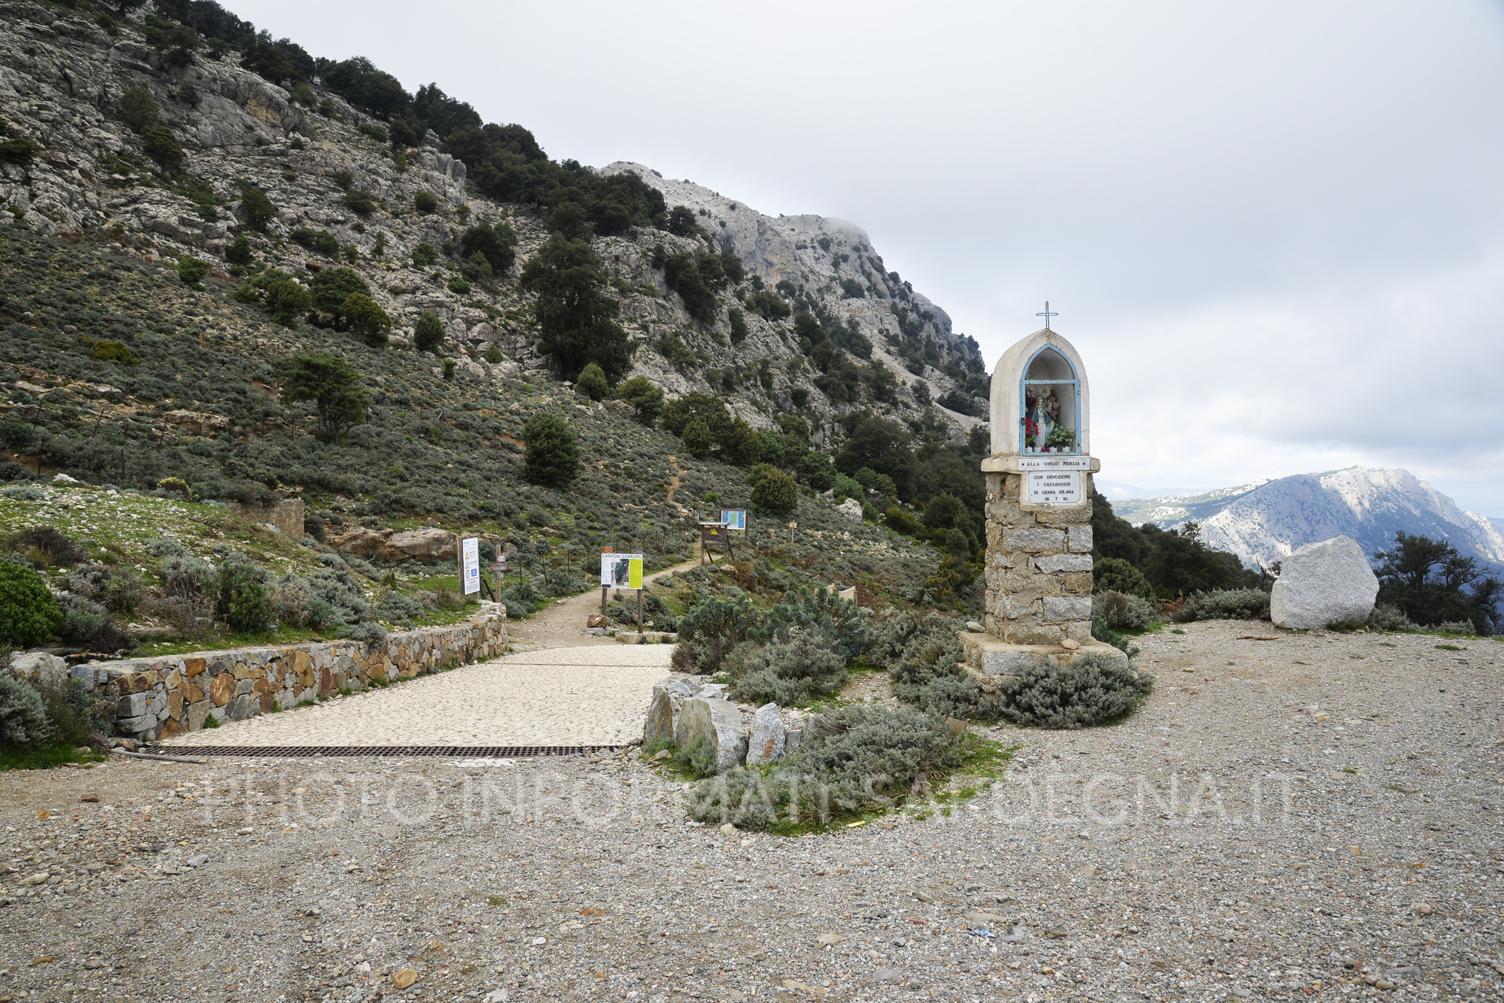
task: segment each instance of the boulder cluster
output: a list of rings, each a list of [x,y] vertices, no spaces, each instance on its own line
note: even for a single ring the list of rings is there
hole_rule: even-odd
[[[813,714],[771,703],[756,707],[731,701],[725,685],[682,676],[654,685],[644,730],[644,745],[649,748],[674,746],[683,751],[704,750],[715,774],[743,765],[754,766],[777,761],[800,746]]]

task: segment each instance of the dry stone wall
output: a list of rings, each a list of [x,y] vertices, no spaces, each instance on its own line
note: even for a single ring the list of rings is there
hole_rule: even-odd
[[[381,643],[344,640],[234,649],[76,665],[71,673],[105,699],[116,699],[116,733],[140,740],[164,738],[203,728],[209,718],[218,722],[240,720],[347,690],[358,690],[504,654],[508,641],[505,607],[489,604],[487,609],[463,623],[391,634]]]

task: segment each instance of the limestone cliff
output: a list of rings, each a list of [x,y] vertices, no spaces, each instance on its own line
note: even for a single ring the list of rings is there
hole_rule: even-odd
[[[0,2],[0,202],[10,223],[54,234],[109,232],[123,246],[145,256],[197,255],[220,262],[242,223],[234,214],[244,183],[264,189],[276,213],[257,249],[260,262],[300,275],[338,264],[359,270],[395,322],[394,341],[404,342],[418,313],[431,310],[442,319],[460,380],[547,373],[529,297],[517,287],[519,271],[549,236],[544,217],[530,207],[493,201],[468,186],[466,165],[446,152],[432,133],[418,146],[394,150],[379,123],[318,83],[297,97],[242,65],[238,55],[207,46],[175,59],[147,41],[151,5],[112,17],[15,0]],[[624,326],[635,345],[633,366],[673,394],[712,387],[753,424],[767,425],[779,411],[798,410],[824,439],[839,414],[855,406],[910,420],[936,416],[961,432],[981,414],[986,375],[975,342],[952,331],[948,316],[885,267],[863,232],[852,225],[816,216],[769,217],[698,185],[669,181],[639,164],[612,164],[605,173],[633,172],[663,193],[668,207],[686,206],[695,214],[700,233],[679,236],[649,227],[595,240],[595,249],[610,268]],[[707,249],[734,253],[746,276],[721,292],[712,315],[694,318],[664,280],[663,255]],[[517,263],[486,289],[449,281],[460,263],[449,251],[468,220],[505,220],[518,232]],[[853,333],[843,348],[860,378],[835,391],[805,359],[794,321],[801,309]],[[122,98],[133,88],[146,88],[183,153],[181,168],[165,169],[147,153],[141,134],[122,115]],[[765,316],[747,305],[762,290],[779,295],[792,309],[788,316]],[[440,252],[437,262],[416,267],[412,253],[426,245]],[[351,208],[350,191],[369,192],[373,203],[362,212]],[[436,212],[414,208],[422,191],[438,198]],[[308,234],[332,238],[314,248]]]

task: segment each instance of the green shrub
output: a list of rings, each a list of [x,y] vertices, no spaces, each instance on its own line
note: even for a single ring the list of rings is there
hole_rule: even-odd
[[[359,274],[348,268],[339,267],[320,271],[309,281],[309,290],[314,308],[330,322],[338,324],[343,322],[342,308],[350,295],[357,292],[369,298],[371,289]]]
[[[132,130],[140,135],[147,127],[160,121],[160,110],[151,92],[145,86],[134,86],[123,92],[119,102],[120,119]]]
[[[250,241],[243,235],[239,235],[226,246],[225,259],[229,264],[243,267],[252,263],[254,257]]]
[[[639,375],[624,381],[617,386],[617,396],[632,406],[637,420],[646,426],[652,427],[656,421],[664,406],[664,392],[647,377]]]
[[[752,471],[749,478],[752,486],[751,498],[753,507],[758,510],[776,515],[788,515],[796,509],[798,500],[798,487],[792,476],[768,464],[758,464]]]
[[[55,731],[48,718],[46,706],[40,694],[26,681],[10,673],[0,674],[0,744],[14,748],[36,747],[52,739]]]
[[[865,653],[867,659],[877,666],[893,666],[899,661],[912,643],[921,636],[958,637],[965,625],[961,620],[935,613],[920,613],[901,609],[890,613],[871,628],[869,641]]]
[[[273,625],[274,613],[266,585],[266,575],[263,569],[245,560],[234,560],[223,563],[218,576],[216,611],[220,618],[237,633],[256,634],[267,632]]]
[[[258,290],[261,305],[276,320],[287,327],[295,326],[300,318],[305,317],[313,305],[313,297],[309,290],[290,275],[274,270],[269,270],[254,280],[250,287]]]
[[[733,649],[747,639],[749,631],[755,622],[756,614],[745,595],[738,594],[727,598],[707,597],[694,604],[680,619],[678,625],[678,641],[671,661],[677,671],[712,675],[720,670],[723,662]]]
[[[389,316],[384,309],[369,296],[359,292],[351,292],[341,306],[340,314],[347,329],[359,337],[370,347],[382,347],[387,343],[392,324]]]
[[[1117,659],[1096,655],[1083,655],[1063,667],[1044,664],[1032,665],[1018,674],[1000,677],[998,697],[1008,718],[1018,724],[1057,729],[1075,729],[1108,723],[1129,714],[1152,689],[1152,677]]]
[[[527,422],[524,431],[526,443],[523,474],[525,479],[531,483],[558,488],[566,487],[574,481],[579,468],[579,452],[573,432],[563,419],[555,415],[543,413],[535,415]]]
[[[357,189],[346,192],[343,200],[346,207],[359,216],[364,217],[371,215],[376,210],[376,200],[370,192],[364,190]]]
[[[294,242],[308,249],[328,257],[337,257],[340,252],[340,246],[337,238],[331,233],[325,230],[299,226],[293,229],[289,235]]]
[[[0,139],[0,163],[6,163],[24,166],[29,165],[40,151],[40,147],[32,140],[25,138]]]
[[[593,401],[599,401],[608,396],[610,389],[604,372],[598,364],[591,362],[582,369],[576,381],[575,386],[576,391],[584,395]]]
[[[818,627],[798,627],[790,629],[783,637],[764,644],[744,641],[725,658],[724,668],[730,676],[732,692],[738,700],[759,704],[773,702],[783,706],[803,706],[816,697],[832,695],[840,690],[847,680],[846,659],[835,651],[835,637]]]
[[[171,130],[167,126],[160,124],[153,124],[146,127],[141,133],[144,152],[164,169],[170,171],[176,171],[181,167],[185,159],[184,151]]]
[[[782,600],[768,609],[747,635],[757,642],[788,638],[795,629],[815,629],[823,633],[843,663],[852,661],[868,647],[869,639],[868,624],[869,618],[866,610],[826,589],[789,590]]]
[[[131,637],[112,621],[103,606],[96,602],[80,596],[65,596],[60,604],[63,614],[63,622],[57,633],[62,639],[85,650],[112,653],[124,650],[131,646]]]
[[[515,231],[504,222],[478,224],[464,231],[459,239],[459,257],[467,260],[478,254],[490,269],[491,275],[503,275],[509,272],[514,262],[517,239]]]
[[[1112,627],[1100,613],[1094,612],[1092,620],[1092,635],[1093,639],[1113,646],[1131,657],[1135,656],[1138,651],[1127,635]]]
[[[252,231],[265,233],[269,224],[277,217],[277,210],[265,192],[254,184],[246,182],[240,185],[240,200],[238,208],[239,217]]]
[[[835,467],[829,454],[816,450],[809,450],[803,454],[798,463],[797,472],[798,479],[816,491],[821,492],[832,488],[836,475]]]
[[[1189,597],[1174,618],[1179,622],[1219,619],[1239,619],[1268,620],[1270,613],[1270,595],[1257,588],[1219,590],[1195,594]]]
[[[1093,568],[1094,580],[1094,592],[1116,592],[1151,600],[1155,597],[1152,586],[1141,570],[1122,558],[1105,557],[1096,561]]]
[[[899,659],[888,663],[895,695],[900,699],[938,716],[992,722],[1002,716],[1002,708],[994,693],[984,691],[975,677],[965,669],[964,651],[953,623],[938,619],[920,622]]]
[[[319,98],[311,86],[306,82],[300,82],[292,88],[290,94],[292,101],[306,108],[316,108],[319,104]]]
[[[435,264],[438,259],[438,251],[432,243],[424,241],[414,247],[411,253],[411,259],[414,267],[422,269],[430,267]]]
[[[440,205],[437,198],[431,191],[421,190],[416,193],[414,200],[415,209],[421,214],[428,215],[435,213]]]
[[[418,318],[414,326],[414,344],[418,351],[437,354],[442,347],[445,336],[444,326],[439,318],[431,312],[424,311]]]
[[[133,350],[122,342],[114,339],[101,339],[93,342],[90,348],[89,357],[97,361],[119,363],[129,366],[136,366],[139,360]]]
[[[93,744],[111,731],[112,722],[109,704],[97,701],[94,693],[77,680],[70,678],[59,685],[39,682],[30,684],[42,700],[50,728],[49,741],[71,747]]]
[[[685,426],[682,435],[682,439],[686,450],[696,459],[706,459],[712,454],[715,444],[715,437],[708,425],[703,420],[695,419]]]
[[[1093,598],[1093,617],[1099,617],[1113,630],[1143,631],[1159,620],[1157,607],[1146,599],[1119,591],[1099,591]]]
[[[47,641],[62,625],[62,614],[58,604],[37,572],[28,566],[8,561],[0,561],[0,646],[24,649],[34,647]]]
[[[23,557],[34,566],[49,567],[68,567],[84,561],[87,555],[83,547],[70,537],[51,526],[36,526],[19,531],[6,538],[5,546]]]
[[[1371,614],[1367,624],[1371,629],[1381,631],[1403,631],[1413,629],[1415,625],[1404,612],[1396,607],[1384,604],[1377,604]]]
[[[961,764],[964,736],[951,730],[941,718],[912,709],[864,705],[844,708],[827,717],[820,728],[811,727],[802,745],[767,769],[740,767],[699,783],[694,790],[690,814],[699,821],[716,824],[726,822],[751,830],[811,828],[861,814],[886,810],[904,801],[918,786]]]
[[[183,283],[192,287],[197,287],[209,271],[209,264],[203,260],[190,256],[184,256],[179,259],[177,267],[178,276]]]

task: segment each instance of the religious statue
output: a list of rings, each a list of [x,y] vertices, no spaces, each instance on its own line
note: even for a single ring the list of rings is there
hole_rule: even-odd
[[[1036,451],[1042,451],[1049,444],[1051,435],[1057,426],[1060,410],[1060,401],[1055,398],[1051,389],[1046,386],[1025,397],[1025,445]]]

